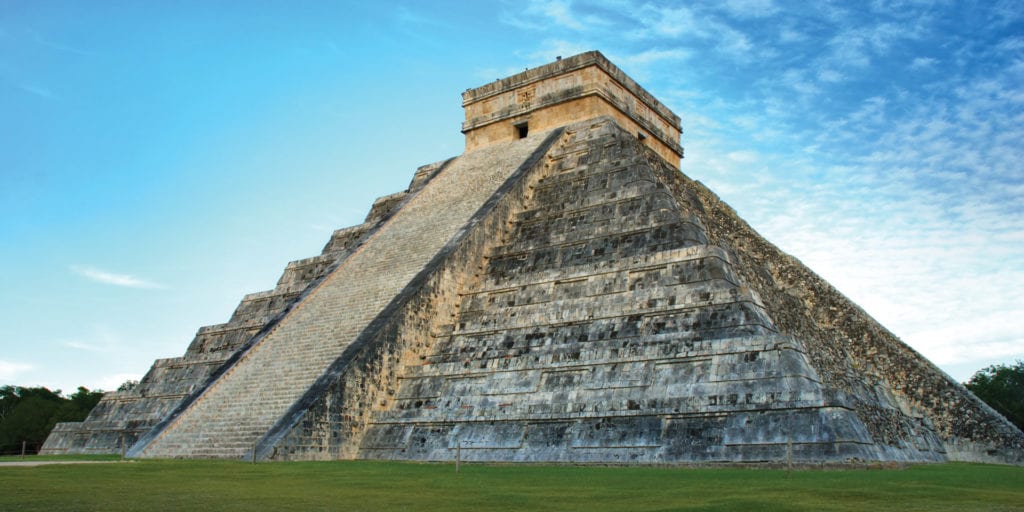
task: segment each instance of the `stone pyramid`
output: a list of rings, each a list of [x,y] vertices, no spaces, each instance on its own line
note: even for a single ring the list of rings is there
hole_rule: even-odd
[[[59,425],[43,451],[115,451],[131,444],[129,456],[288,459],[374,458],[381,459],[623,463],[941,461],[1024,462],[1024,435],[799,262],[764,240],[708,189],[680,173],[679,118],[597,52],[587,52],[464,92],[466,154],[418,169],[407,191],[378,199],[363,225],[336,231],[320,256],[291,263],[274,290],[246,296],[228,324],[201,328],[184,357],[157,361],[136,389],[107,395],[84,423]]]

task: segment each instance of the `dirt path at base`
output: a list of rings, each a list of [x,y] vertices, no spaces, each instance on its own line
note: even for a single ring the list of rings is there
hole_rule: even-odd
[[[0,462],[0,467],[27,467],[48,465],[69,464],[101,464],[112,463],[129,462],[127,461],[78,461],[72,460],[62,461],[55,460],[51,461],[18,461]]]

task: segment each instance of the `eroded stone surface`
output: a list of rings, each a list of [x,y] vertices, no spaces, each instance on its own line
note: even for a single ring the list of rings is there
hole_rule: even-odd
[[[554,123],[569,103],[552,100],[543,108],[509,93],[542,81],[554,66],[518,75],[517,81],[469,91],[475,115],[467,108],[467,145],[480,149],[418,170],[406,191],[377,199],[364,224],[336,231],[320,256],[289,263],[275,290],[248,295],[226,324],[201,328],[184,357],[157,361],[136,391],[108,395],[83,424],[60,424],[45,447],[50,451],[117,451],[120,433],[138,441],[129,453],[136,456],[289,459],[381,458],[385,459],[515,461],[680,463],[705,462],[818,462],[975,460],[1014,463],[1024,462],[1024,434],[903,343],[810,270],[763,239],[704,186],[679,172],[650,141],[640,140],[626,110],[518,139],[505,131],[495,140],[479,129],[528,115]]]
[[[902,449],[933,449],[937,442],[946,459],[983,462],[1024,463],[1024,434],[946,374],[887,330],[864,311],[795,258],[784,253],[759,235],[709,189],[666,166],[661,166],[659,172],[676,194],[690,194],[700,200],[710,239],[736,257],[736,270],[759,294],[781,330],[803,340],[811,363],[826,384],[847,394],[857,415],[864,423],[873,439],[883,450]]]
[[[274,329],[245,352],[239,360],[173,421],[164,426],[150,442],[134,452],[149,457],[242,457],[278,421],[339,355],[352,343],[386,305],[432,258],[506,179],[543,139],[534,137],[520,141],[494,146],[456,158],[432,179],[307,295]]]
[[[883,455],[846,395],[823,384],[805,356],[802,342],[779,331],[758,295],[736,274],[732,253],[709,243],[698,196],[673,193],[637,141],[609,118],[570,127],[543,170],[538,170],[529,200],[519,205],[508,229],[482,258],[480,284],[460,290],[461,303],[450,331],[441,331],[420,363],[400,371],[398,392],[387,409],[374,415],[360,448],[359,457],[448,460],[457,446],[466,460],[594,462],[669,462],[793,460],[939,460],[942,455],[937,443],[910,450],[899,448]]]
[[[363,224],[335,231],[320,255],[289,263],[274,289],[245,295],[227,323],[200,328],[183,356],[157,360],[133,390],[107,393],[84,421],[58,424],[45,442],[40,454],[74,453],[117,453],[131,445],[163,419],[189,395],[205,386],[212,375],[223,366],[250,339],[270,324],[295,303],[304,291],[350,254],[392,214],[406,196],[419,190],[441,167],[441,162],[421,167],[417,172],[408,190],[380,198],[373,205]]]
[[[265,454],[278,459],[354,457],[451,461],[457,451],[464,460],[663,463],[784,461],[813,462],[981,460],[1019,462],[1022,435],[920,357],[895,379],[866,368],[847,344],[873,332],[876,351],[914,353],[798,262],[770,246],[704,188],[668,166],[609,118],[571,126],[547,155],[545,165],[532,170],[448,260],[341,375],[306,412],[293,430]],[[985,429],[962,429],[951,435],[942,423],[953,419],[915,410],[895,381],[908,376],[958,395],[949,404],[976,404],[971,416],[989,423]],[[800,302],[790,300],[793,280],[778,284],[785,275],[801,280]],[[380,373],[388,376],[383,385],[374,382]]]
[[[519,138],[523,133],[545,131],[587,119],[609,116],[629,132],[643,137],[644,143],[677,168],[684,149],[679,144],[680,118],[597,51],[591,51],[556,61],[464,92],[462,96],[465,113],[463,132],[466,137],[466,152],[494,143]]]

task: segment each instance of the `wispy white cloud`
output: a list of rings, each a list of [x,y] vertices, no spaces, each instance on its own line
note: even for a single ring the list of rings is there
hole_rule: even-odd
[[[32,364],[1,360],[0,360],[0,383],[7,384],[14,384],[21,375],[34,369],[36,367]]]
[[[138,381],[144,376],[137,373],[117,373],[115,374],[105,375],[100,377],[97,382],[96,389],[107,391],[115,391],[124,383],[129,380]]]
[[[730,14],[738,18],[760,18],[769,17],[779,12],[779,10],[772,0],[724,0],[720,5]]]
[[[1000,75],[966,81],[955,98],[920,100],[910,112],[883,96],[870,97],[815,138],[816,163],[791,159],[768,164],[766,180],[754,186],[731,184],[730,195],[743,198],[748,218],[764,235],[800,258],[931,360],[944,365],[987,358],[1024,356],[1024,337],[1006,319],[1024,317],[1024,292],[1004,284],[1024,282],[1024,269],[1012,262],[1024,261],[1024,209],[1019,205],[1024,178],[1016,162],[1024,161],[1024,150],[1012,141],[1024,138],[1020,114],[1013,111],[1015,85]],[[823,166],[824,158],[840,161],[842,165]]]
[[[781,43],[797,43],[805,41],[809,38],[807,35],[791,27],[784,27],[780,29],[778,38]]]
[[[526,55],[527,59],[531,62],[539,64],[553,61],[557,57],[562,56],[566,57],[570,56],[594,49],[579,41],[569,41],[562,39],[545,39],[541,43],[536,51],[531,52]],[[519,72],[523,70],[517,70],[513,72]]]
[[[75,55],[89,57],[97,56],[97,53],[83,48],[59,42],[33,30],[29,30],[28,33],[31,39],[36,44],[54,50]]]
[[[871,26],[853,10],[838,17],[812,11],[810,21],[785,25],[766,40],[790,49],[784,61],[763,61],[754,86],[731,102],[715,101],[717,83],[669,96],[687,128],[684,172],[707,183],[768,239],[802,260],[903,339],[938,364],[957,367],[960,362],[1024,358],[1024,338],[1006,319],[1024,317],[1024,293],[1006,284],[1024,282],[1024,175],[1018,162],[1024,161],[1024,81],[1024,62],[1010,49],[1018,46],[1015,37],[985,41],[972,40],[960,57],[942,62],[943,74],[913,73],[913,79],[879,74],[900,68],[920,71],[939,68],[938,58],[913,53],[927,30],[927,16],[914,16],[923,6],[908,3],[892,16],[907,21]],[[724,60],[717,69],[743,69],[743,60]],[[986,63],[985,73],[973,71],[980,58]]]
[[[936,59],[929,57],[916,57],[911,63],[909,67],[914,70],[929,69],[933,67],[938,61]]]
[[[91,328],[89,333],[85,334],[81,337],[59,341],[59,344],[65,347],[77,350],[92,352],[105,353],[114,352],[120,349],[123,345],[123,336],[114,329],[107,325],[103,324],[95,324]]]
[[[686,6],[672,7],[660,7],[647,4],[643,6],[637,13],[639,22],[643,25],[641,30],[634,32],[633,36],[640,39],[648,39],[658,37],[676,38],[685,35],[701,38],[709,37],[711,27],[701,21],[692,9]]]
[[[117,286],[133,288],[148,289],[161,289],[166,287],[163,285],[131,275],[113,273],[92,267],[80,265],[71,265],[70,268],[73,272],[96,282]]]
[[[50,90],[51,89],[30,84],[23,83],[18,86],[21,90],[38,97],[49,100],[60,100],[61,98]]]
[[[512,66],[499,68],[491,67],[478,68],[473,71],[472,75],[478,79],[482,83],[492,82],[500,79],[503,77],[507,77],[523,71],[523,67],[513,67]],[[530,56],[531,62],[537,60],[536,58]],[[557,56],[562,54],[556,54]]]
[[[817,73],[817,79],[822,82],[831,83],[837,83],[841,82],[845,79],[845,75],[837,71],[830,69],[823,69]]]
[[[585,13],[578,10],[574,11],[572,2],[568,0],[528,0],[521,9],[506,9],[499,18],[504,23],[519,28],[529,30],[547,31],[553,26],[565,28],[575,31],[583,31],[608,26],[609,22],[601,16],[591,13]]]
[[[815,84],[814,80],[808,77],[806,72],[802,69],[790,69],[783,72],[781,79],[782,83],[794,91],[802,96],[813,95],[820,93],[821,89]]]
[[[397,6],[394,11],[394,17],[397,22],[404,24],[422,25],[435,26],[439,25],[438,20],[431,17],[427,16],[420,12],[414,11],[406,6]]]
[[[996,50],[1003,53],[1011,54],[1015,54],[1023,50],[1024,50],[1024,37],[1019,36],[1015,36],[1001,40],[996,46]]]
[[[838,32],[827,42],[831,53],[822,62],[830,67],[840,69],[847,68],[865,68],[873,64],[874,60],[886,57],[896,45],[903,41],[920,39],[925,31],[918,19],[911,23],[845,23],[837,26]]]
[[[693,52],[681,46],[688,41],[700,41],[701,45],[711,45],[715,50],[738,60],[745,61],[778,53],[775,49],[755,43],[750,34],[732,25],[727,18],[744,19],[773,15],[778,11],[773,2],[766,0],[735,0],[721,5],[719,9],[710,9],[703,6],[663,5],[625,0],[609,0],[593,3],[578,3],[565,0],[533,0],[523,5],[509,4],[499,17],[502,22],[521,29],[544,32],[560,28],[593,41],[586,49],[602,49],[609,53],[677,59],[685,51],[688,56]],[[610,51],[609,46],[622,47],[623,38],[628,42],[644,43],[642,46],[628,45],[629,51]],[[580,39],[574,39],[574,45],[580,46]],[[614,16],[605,14],[615,12]]]
[[[608,58],[626,70],[632,78],[642,82],[648,79],[652,70],[668,65],[685,61],[691,57],[692,53],[685,49],[677,48],[669,49],[649,49],[636,53],[627,53],[621,54],[617,53],[609,54]]]
[[[726,156],[731,160],[740,163],[749,164],[758,161],[760,157],[757,152],[753,151],[747,151],[742,150],[730,152]]]
[[[832,53],[828,64],[842,68],[847,67],[865,68],[872,62],[866,48],[866,44],[864,38],[856,34],[846,33],[842,33],[832,38],[828,43]]]
[[[660,64],[669,61],[680,61],[685,60],[691,57],[692,52],[688,50],[680,48],[672,48],[670,49],[648,49],[638,53],[622,55],[614,55],[614,61],[624,66]]]
[[[1020,244],[998,241],[1000,237],[975,230],[989,224],[1012,240],[1022,233],[1018,223],[997,220],[1006,215],[991,207],[989,212],[975,205],[965,207],[979,217],[975,220],[953,221],[945,210],[950,199],[944,194],[915,189],[898,174],[891,180],[871,168],[857,167],[832,169],[837,175],[833,183],[822,184],[762,174],[756,184],[746,185],[723,173],[711,184],[731,202],[767,238],[795,255],[900,336],[938,364],[977,359],[982,352],[987,357],[1019,357],[1024,354],[1024,338],[1008,319],[1024,316],[1024,292],[999,283],[1024,282],[1024,272],[1003,262],[1021,260]],[[742,159],[714,160],[711,167],[724,165],[741,169],[747,163]],[[760,168],[762,172],[777,172],[777,160]],[[815,172],[790,166],[788,170],[796,176]],[[735,178],[749,176],[751,172],[733,171]],[[856,172],[870,174],[869,179],[857,180]],[[727,180],[722,188],[716,181]]]
[[[85,342],[78,340],[71,340],[63,342],[63,346],[73,349],[94,352],[111,352],[111,346],[98,345]]]
[[[992,3],[991,8],[992,13],[991,18],[995,26],[1000,27],[1006,26],[1019,21],[1024,20],[1024,11],[1022,11],[1020,4],[1017,0],[999,0]]]

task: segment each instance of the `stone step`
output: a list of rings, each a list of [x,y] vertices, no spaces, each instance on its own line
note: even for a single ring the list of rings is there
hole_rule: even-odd
[[[206,456],[236,456],[238,448],[221,448],[222,441],[237,446],[256,442],[313,383],[365,328],[369,323],[410,281],[469,219],[521,163],[526,160],[543,140],[543,135],[482,149],[462,156],[446,167],[364,242],[361,249],[350,255],[270,332],[156,438],[144,451],[144,455],[195,451]],[[321,265],[326,260],[314,258],[289,265],[295,269]],[[211,446],[188,448],[196,438],[209,441]]]

